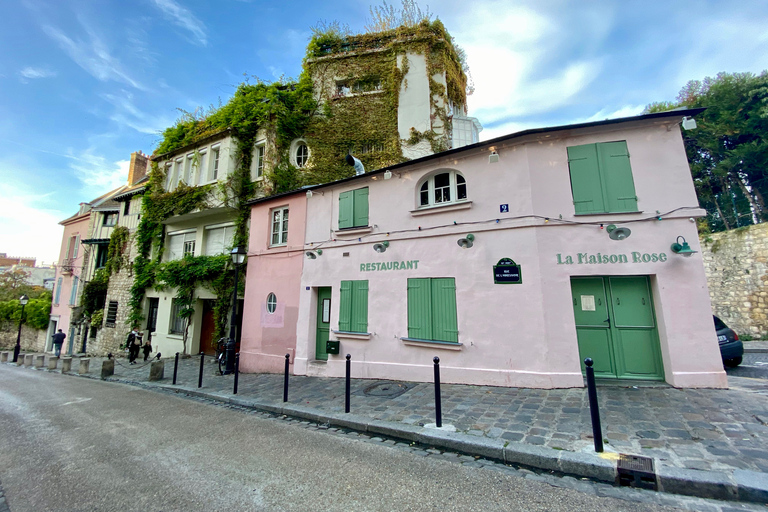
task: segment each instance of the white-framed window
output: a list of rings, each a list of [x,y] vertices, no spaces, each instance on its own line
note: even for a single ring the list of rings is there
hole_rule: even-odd
[[[303,168],[307,166],[311,155],[309,148],[305,140],[301,139],[297,139],[292,142],[290,149],[290,158],[292,165],[293,165],[299,168]]]
[[[198,151],[197,156],[198,156],[197,163],[195,167],[195,171],[197,179],[196,182],[199,185],[205,183],[207,176],[206,177],[207,169],[207,152],[204,148],[203,150]]]
[[[251,168],[252,172],[252,179],[257,180],[262,178],[264,174],[264,168],[265,146],[262,144],[255,146]]]
[[[204,255],[212,256],[221,254],[228,253],[232,245],[235,229],[233,224],[227,225],[216,225],[206,226],[205,231],[205,238]]]
[[[271,292],[270,292],[267,297],[266,306],[267,311],[269,314],[273,314],[276,310],[277,303],[277,299],[275,293]]]
[[[185,232],[170,234],[168,238],[168,255],[167,260],[170,261],[181,259],[187,254],[194,255],[196,232],[194,230]]]
[[[430,176],[420,185],[419,190],[418,203],[420,207],[426,207],[459,202],[467,200],[467,187],[465,179],[461,174],[453,170],[436,173]]]
[[[283,207],[274,209],[271,212],[271,246],[287,245],[288,229],[288,215],[289,211],[288,207]]]
[[[217,180],[219,175],[221,149],[219,145],[211,146],[211,154],[209,166],[208,171],[207,181],[209,182]]]
[[[181,305],[176,298],[172,299],[172,303],[170,315],[169,330],[169,334],[176,334],[180,335],[184,333],[185,327],[185,320],[180,314],[182,310]]]

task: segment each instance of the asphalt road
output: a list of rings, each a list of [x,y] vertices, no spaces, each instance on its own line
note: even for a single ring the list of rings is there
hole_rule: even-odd
[[[343,433],[333,433],[286,420],[118,384],[0,365],[0,481],[11,512],[74,511],[325,510],[365,511],[369,510],[510,511],[644,511],[673,510],[668,508],[587,494],[510,474],[504,471],[459,464],[378,442],[365,442]]]

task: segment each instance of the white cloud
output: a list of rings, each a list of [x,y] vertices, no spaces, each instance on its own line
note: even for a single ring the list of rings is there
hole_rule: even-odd
[[[208,43],[207,39],[206,28],[203,22],[196,18],[192,12],[183,7],[173,0],[152,0],[155,4],[176,25],[190,32],[192,36],[192,42],[206,47]]]
[[[111,54],[106,44],[87,26],[80,20],[89,38],[88,42],[80,40],[75,41],[57,28],[49,25],[43,26],[43,31],[58,44],[61,49],[66,52],[73,61],[90,74],[101,81],[115,81],[126,84],[140,90],[147,90],[144,86],[127,73],[118,59]]]
[[[55,72],[42,68],[36,68],[27,66],[18,72],[21,77],[21,81],[26,84],[31,79],[36,79],[47,78],[56,76]]]
[[[43,262],[52,263],[58,260],[63,228],[58,222],[69,215],[63,212],[46,207],[53,203],[54,192],[40,194],[21,189],[7,182],[0,182],[0,196],[4,198],[0,203],[0,236],[3,240],[3,251],[14,256],[29,256],[37,258],[38,265]],[[73,211],[77,206],[72,204]]]

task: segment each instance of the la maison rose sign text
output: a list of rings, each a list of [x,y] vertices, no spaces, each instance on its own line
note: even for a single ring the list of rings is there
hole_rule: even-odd
[[[570,255],[558,253],[556,257],[558,265],[563,264],[567,265],[576,264],[588,265],[605,264],[630,263],[662,263],[667,261],[667,257],[666,253],[643,253],[634,251],[629,254],[615,254],[589,253],[577,253],[575,257]]]

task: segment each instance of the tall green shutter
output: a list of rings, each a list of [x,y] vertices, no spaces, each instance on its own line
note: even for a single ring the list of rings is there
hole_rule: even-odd
[[[599,165],[607,199],[607,212],[632,212],[637,211],[637,200],[626,141],[596,144],[599,157]]]
[[[432,339],[431,305],[431,292],[430,279],[409,278],[407,283],[408,301],[408,336],[412,338],[430,340]]]
[[[441,341],[458,342],[457,312],[456,303],[456,290],[454,278],[433,278],[431,281],[432,303],[432,339]]]
[[[364,333],[368,331],[367,319],[368,317],[368,280],[360,280],[358,281],[352,281],[351,321],[351,326],[350,331]]]
[[[369,220],[369,203],[368,199],[369,193],[369,189],[367,187],[359,189],[353,191],[354,202],[353,223],[353,227],[363,227],[368,226]]]
[[[341,229],[353,227],[354,208],[353,191],[347,191],[341,193],[339,196],[339,229]]]
[[[593,143],[588,145],[576,146],[567,148],[575,213],[597,213],[605,211],[601,187],[596,147]]]
[[[341,281],[340,290],[339,328],[340,331],[351,331],[352,294],[352,285],[353,281]]]

